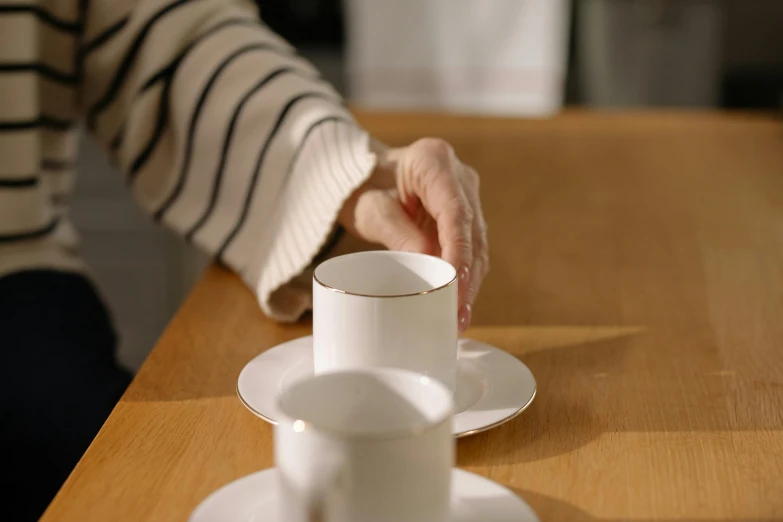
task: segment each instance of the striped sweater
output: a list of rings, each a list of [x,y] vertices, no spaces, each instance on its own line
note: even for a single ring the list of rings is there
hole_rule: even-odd
[[[68,200],[73,187],[77,134],[83,127],[93,136],[113,162],[139,205],[156,221],[166,225],[235,270],[256,293],[265,313],[282,320],[295,318],[308,304],[297,298],[276,301],[273,296],[307,268],[328,237],[344,199],[368,177],[376,162],[366,133],[357,126],[338,95],[290,45],[263,25],[251,0],[0,0],[0,275],[28,268],[84,269],[77,253],[78,236],[68,219]]]

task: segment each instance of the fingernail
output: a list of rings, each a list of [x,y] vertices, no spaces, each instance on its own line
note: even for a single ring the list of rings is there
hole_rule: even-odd
[[[465,282],[468,280],[469,276],[469,269],[467,266],[463,266],[459,271],[458,276],[460,282]]]
[[[458,315],[458,323],[459,331],[463,332],[467,329],[470,324],[472,316],[472,312],[470,304],[464,304],[460,309]]]

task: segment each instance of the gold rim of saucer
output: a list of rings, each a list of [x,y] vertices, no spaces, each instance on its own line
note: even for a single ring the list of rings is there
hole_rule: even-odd
[[[274,426],[279,422],[263,414],[247,402],[243,396],[239,388],[239,382],[236,383],[235,390],[236,394],[243,405],[255,415],[259,417],[263,420]]]
[[[473,435],[490,430],[511,421],[523,412],[531,405],[537,394],[537,385],[533,388],[533,392],[528,401],[516,411],[506,417],[486,426],[454,434],[453,435],[455,439]]]
[[[381,298],[390,298],[409,297],[433,293],[447,288],[453,284],[458,280],[458,271],[452,266],[454,271],[454,275],[450,281],[440,286],[430,289],[418,292],[399,294],[366,294],[347,291],[332,287],[318,279],[317,274],[318,268],[327,263],[338,258],[334,258],[321,262],[313,271],[313,280],[320,286],[327,290],[342,294],[360,297]],[[398,254],[427,257],[439,260],[450,265],[449,263],[437,257],[411,252],[395,252]],[[368,252],[357,252],[350,254],[338,257],[349,257],[363,254]],[[383,252],[381,251],[368,251],[371,252]]]

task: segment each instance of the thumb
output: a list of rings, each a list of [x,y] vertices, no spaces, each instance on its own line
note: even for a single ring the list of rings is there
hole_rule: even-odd
[[[363,225],[361,235],[371,242],[380,244],[391,250],[431,254],[433,249],[430,241],[425,234],[412,220],[392,191],[372,191],[372,197],[362,202],[368,206],[360,213],[366,217],[361,220]]]

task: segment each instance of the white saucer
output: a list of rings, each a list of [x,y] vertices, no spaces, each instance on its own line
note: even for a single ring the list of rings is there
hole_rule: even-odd
[[[278,522],[277,471],[273,468],[251,474],[228,484],[209,495],[191,514],[188,522]],[[478,475],[455,468],[452,473],[452,496],[453,522],[539,522],[535,512],[519,497],[503,486]]]
[[[481,342],[468,339],[460,339],[458,354],[458,378],[453,433],[457,437],[466,436],[493,428],[515,417],[531,404],[536,394],[536,382],[530,370],[519,360],[506,352]],[[250,411],[270,423],[276,424],[275,419],[279,417],[275,400],[281,391],[297,380],[313,374],[312,337],[307,336],[277,346],[266,351],[249,362],[240,373],[237,385],[237,393],[241,401]]]

